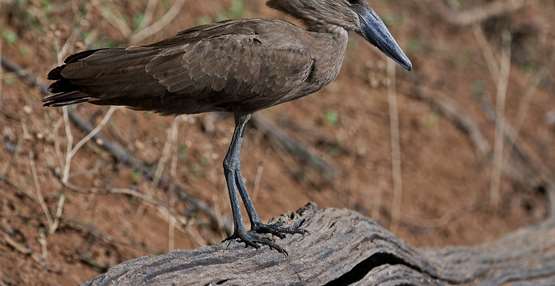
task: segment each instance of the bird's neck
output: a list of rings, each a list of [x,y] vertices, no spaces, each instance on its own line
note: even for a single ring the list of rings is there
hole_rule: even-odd
[[[325,46],[321,48],[330,48],[338,50],[338,52],[344,52],[348,41],[348,34],[347,30],[342,27],[335,25],[330,24],[326,24],[316,23],[318,24],[307,25],[307,30],[310,31],[313,36],[316,40],[316,42],[320,42],[320,46],[321,45]]]
[[[337,25],[325,23],[305,21],[305,25],[306,25],[308,31],[322,33],[341,34],[347,31],[344,28]]]
[[[348,40],[348,32],[342,27],[336,25],[326,24],[315,24],[308,27],[308,31],[310,31],[313,36],[314,42],[318,44],[320,49],[331,49],[336,51],[326,51],[337,55],[337,53],[343,54],[346,48]]]
[[[310,31],[311,39],[310,44],[314,52],[318,56],[315,60],[315,65],[314,72],[319,75],[317,77],[322,85],[325,85],[334,80],[339,73],[344,59],[348,41],[348,32],[344,28],[333,25],[327,25],[325,26],[311,27]]]

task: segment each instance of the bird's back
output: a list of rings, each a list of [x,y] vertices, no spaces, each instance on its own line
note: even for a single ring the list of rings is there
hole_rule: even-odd
[[[229,21],[196,27],[179,33],[175,37],[150,45],[126,48],[113,48],[85,51],[68,57],[63,65],[53,69],[47,77],[55,81],[50,87],[52,95],[44,99],[44,105],[57,106],[86,102],[101,105],[122,105],[141,110],[150,110],[166,114],[187,114],[211,111],[250,112],[279,103],[282,98],[301,90],[313,68],[314,63],[311,48],[306,39],[307,32],[287,22],[252,19]]]

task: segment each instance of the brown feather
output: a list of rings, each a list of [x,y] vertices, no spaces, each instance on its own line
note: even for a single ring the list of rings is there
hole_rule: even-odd
[[[250,112],[267,107],[314,92],[332,80],[339,73],[334,63],[342,61],[347,35],[340,34],[338,39],[324,33],[309,33],[287,22],[252,19],[228,21],[196,27],[179,33],[173,38],[142,47],[101,49],[81,52],[67,58],[65,64],[54,69],[49,73],[49,78],[57,81],[49,87],[53,95],[44,98],[44,105],[59,106],[86,101],[97,105],[122,105],[141,110],[150,110],[165,114],[197,113],[211,111],[234,111]],[[319,66],[330,65],[325,68],[316,67],[315,57],[318,52],[327,53]],[[308,80],[311,72],[322,72],[323,76],[312,82]]]

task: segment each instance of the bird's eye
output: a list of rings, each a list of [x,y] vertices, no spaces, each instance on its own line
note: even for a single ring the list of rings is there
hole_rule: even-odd
[[[348,1],[350,5],[354,5],[359,4],[359,0],[348,0]]]

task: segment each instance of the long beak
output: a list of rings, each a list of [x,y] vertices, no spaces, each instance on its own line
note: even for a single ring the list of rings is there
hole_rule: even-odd
[[[367,9],[366,11],[359,15],[361,23],[361,32],[365,39],[374,45],[380,50],[399,64],[408,71],[412,70],[412,64],[410,60],[400,47],[384,23],[376,13],[371,9]]]

